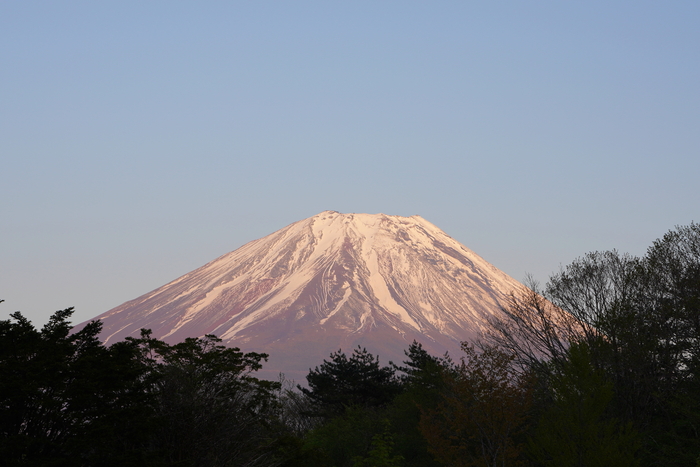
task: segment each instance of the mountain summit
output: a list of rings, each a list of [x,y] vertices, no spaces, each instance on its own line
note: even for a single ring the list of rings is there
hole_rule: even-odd
[[[348,214],[326,211],[312,217],[296,222],[263,238],[251,242],[155,290],[98,316],[103,323],[102,339],[106,344],[137,334],[141,328],[152,329],[154,337],[171,342],[211,334],[219,336],[227,345],[270,354],[267,371],[282,371],[298,379],[340,347],[349,354],[358,344],[381,357],[382,363],[404,361],[403,351],[415,338],[432,354],[450,353],[458,355],[460,341],[474,339],[487,324],[488,317],[498,313],[508,294],[524,287],[420,216],[403,217],[380,214]]]

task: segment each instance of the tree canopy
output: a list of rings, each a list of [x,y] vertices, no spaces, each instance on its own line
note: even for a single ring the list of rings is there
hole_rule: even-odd
[[[243,353],[238,349],[222,347],[216,337],[192,338],[172,346],[152,338],[147,330],[138,338],[130,338],[107,347],[97,339],[102,323],[92,322],[74,334],[68,321],[73,309],[57,311],[40,331],[19,313],[12,313],[12,320],[0,321],[0,457],[6,465],[202,465],[222,466],[239,465],[271,465],[273,437],[268,423],[276,409],[274,394],[278,383],[258,380],[250,374],[261,367],[265,354]]]
[[[373,356],[365,349],[358,346],[349,358],[340,350],[331,354],[330,360],[326,360],[319,366],[309,372],[307,379],[309,388],[299,387],[302,392],[317,404],[319,408],[328,414],[335,414],[342,413],[345,408],[353,406],[378,407],[388,404],[401,390],[401,385],[395,374],[395,370],[389,366],[380,366],[378,357]]]

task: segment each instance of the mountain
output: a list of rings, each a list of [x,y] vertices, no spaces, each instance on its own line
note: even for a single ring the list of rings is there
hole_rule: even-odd
[[[403,217],[380,214],[348,214],[326,211],[312,217],[296,222],[263,238],[251,242],[153,291],[119,306],[97,317],[103,323],[102,340],[108,344],[129,336],[137,336],[141,328],[152,329],[154,337],[173,343],[191,337],[215,334],[227,345],[270,354],[265,374],[269,376],[281,371],[299,381],[333,351],[341,348],[348,354],[359,344],[380,357],[382,364],[404,361],[403,351],[415,339],[436,356],[448,351],[458,357],[460,341],[473,339],[488,325],[487,318],[498,312],[507,295],[524,287],[420,216]]]

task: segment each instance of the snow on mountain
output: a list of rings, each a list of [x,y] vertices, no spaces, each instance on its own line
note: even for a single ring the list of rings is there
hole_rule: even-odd
[[[154,337],[171,342],[211,334],[221,337],[226,345],[239,347],[243,350],[270,353],[270,361],[265,366],[268,375],[282,371],[298,380],[340,347],[349,354],[357,344],[380,356],[382,363],[404,361],[403,351],[415,338],[434,354],[450,353],[458,357],[460,341],[475,339],[491,314],[498,313],[507,295],[524,287],[420,216],[403,217],[380,214],[348,214],[326,211],[307,219],[296,222],[263,238],[251,242],[151,292],[117,307],[97,317],[103,322],[102,339],[108,344],[129,336],[137,336],[141,328],[152,329]]]

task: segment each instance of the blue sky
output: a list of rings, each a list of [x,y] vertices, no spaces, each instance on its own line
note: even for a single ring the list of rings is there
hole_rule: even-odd
[[[422,2],[400,1],[364,2],[121,2],[3,2],[0,7],[0,294],[0,319],[18,309],[39,325],[55,310],[75,305],[74,322],[83,321],[151,290],[247,242],[324,210],[412,215],[418,213],[519,281],[529,272],[544,283],[551,273],[587,251],[613,249],[639,254],[666,231],[700,218],[700,2]]]

